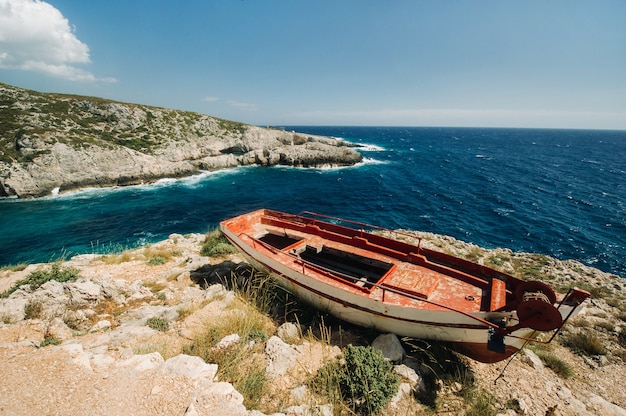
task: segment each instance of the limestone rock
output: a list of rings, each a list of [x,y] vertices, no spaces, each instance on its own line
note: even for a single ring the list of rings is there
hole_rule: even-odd
[[[161,371],[164,372],[187,377],[192,379],[203,380],[210,382],[214,379],[217,373],[218,367],[216,364],[206,364],[200,357],[181,354],[166,361],[161,368]]]
[[[404,364],[394,366],[394,372],[410,382],[408,383],[414,391],[421,391],[425,390],[424,382],[421,376],[413,369]]]
[[[88,280],[84,280],[80,281],[67,284],[66,287],[70,294],[70,300],[73,304],[78,305],[92,304],[98,301],[100,294],[100,286],[92,281]]]
[[[525,363],[529,365],[533,368],[537,370],[542,370],[544,367],[543,363],[539,357],[533,351],[528,349],[524,349],[522,358]]]
[[[25,308],[29,300],[22,298],[10,297],[6,299],[0,299],[0,318],[3,322],[7,323],[11,323],[23,320],[25,316]]]
[[[372,343],[372,347],[381,350],[383,354],[386,358],[392,362],[400,362],[406,354],[398,338],[395,334],[382,334],[377,337]]]
[[[302,405],[292,406],[286,409],[285,410],[286,414],[296,416],[333,416],[333,406],[330,404],[326,404],[324,405],[312,405],[314,406],[306,405]]]
[[[286,373],[295,364],[298,353],[296,349],[286,343],[276,336],[271,336],[266,343],[265,351],[268,361],[268,365],[266,369],[267,374],[270,379],[276,378]]]
[[[72,338],[73,336],[72,330],[67,326],[63,320],[56,316],[50,323],[47,329],[48,335],[53,338],[62,341],[67,340]]]
[[[235,344],[239,343],[241,337],[237,334],[232,334],[223,338],[216,344],[216,348],[221,349],[225,349]]]
[[[142,372],[159,367],[164,361],[161,355],[157,352],[147,354],[143,355],[135,355],[123,361],[117,363],[117,367],[123,367],[130,368],[138,372]]]

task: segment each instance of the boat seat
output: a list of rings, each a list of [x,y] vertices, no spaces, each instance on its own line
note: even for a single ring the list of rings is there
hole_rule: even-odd
[[[490,311],[495,311],[501,308],[506,305],[506,283],[502,280],[496,278],[492,278],[491,284],[490,305]]]

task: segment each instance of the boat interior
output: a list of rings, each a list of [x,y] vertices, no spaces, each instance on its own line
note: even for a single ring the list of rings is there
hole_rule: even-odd
[[[317,247],[306,244],[297,244],[304,239],[286,234],[277,234],[268,232],[257,239],[279,250],[287,251],[295,255],[308,264],[313,265],[334,274],[350,283],[369,289],[378,282],[393,268],[394,264],[334,248],[324,245]]]

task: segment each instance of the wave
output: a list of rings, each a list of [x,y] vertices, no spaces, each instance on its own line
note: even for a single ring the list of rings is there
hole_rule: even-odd
[[[153,182],[149,182],[133,185],[98,187],[84,187],[67,191],[60,191],[60,188],[53,189],[50,195],[39,198],[37,200],[64,199],[81,199],[123,191],[135,191],[139,190],[146,191],[158,190],[158,189],[181,185],[189,187],[195,187],[199,185],[208,178],[212,177],[216,179],[229,175],[236,174],[242,170],[253,166],[237,166],[239,167],[226,168],[213,171],[204,171],[190,176],[179,178],[162,178]],[[32,201],[28,199],[20,199],[16,197],[11,197],[0,200],[28,201]]]
[[[340,166],[329,164],[316,167],[291,166],[287,165],[275,165],[270,168],[274,169],[292,170],[313,171],[336,171],[352,169],[362,167],[368,165],[381,165],[388,164],[391,162],[370,158],[364,157],[361,162],[359,162],[353,165]]]
[[[373,144],[359,143],[353,143],[358,147],[355,149],[368,152],[377,152],[386,151],[387,149],[381,146]]]

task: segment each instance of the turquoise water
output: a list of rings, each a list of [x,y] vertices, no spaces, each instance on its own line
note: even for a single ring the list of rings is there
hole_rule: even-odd
[[[606,271],[626,277],[626,131],[604,131],[517,129],[360,127],[299,127],[286,128],[313,134],[330,135],[365,145],[361,150],[367,161],[356,167],[332,169],[265,168],[257,167],[236,168],[178,181],[170,180],[151,185],[114,189],[92,190],[35,200],[0,199],[0,265],[53,260],[63,255],[104,251],[117,247],[129,247],[163,239],[172,233],[204,232],[217,225],[220,220],[261,207],[297,212],[308,210],[394,228],[399,227],[445,234],[489,248],[507,247],[517,251],[536,252],[564,259],[574,259]]]

